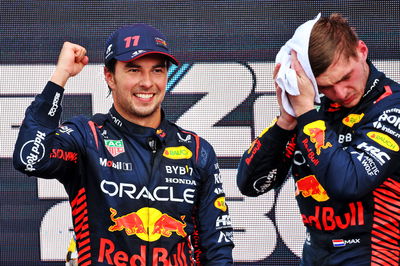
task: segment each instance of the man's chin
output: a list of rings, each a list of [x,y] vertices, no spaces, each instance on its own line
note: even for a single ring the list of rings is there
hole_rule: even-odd
[[[142,118],[146,118],[151,116],[155,114],[157,110],[156,108],[140,108],[142,109],[138,109],[132,110],[131,114],[137,117]]]
[[[346,108],[351,108],[357,105],[360,101],[360,99],[355,97],[349,101],[345,102],[342,102],[341,105]]]

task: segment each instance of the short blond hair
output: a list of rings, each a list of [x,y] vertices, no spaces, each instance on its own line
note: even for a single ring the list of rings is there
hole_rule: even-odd
[[[336,12],[327,17],[321,17],[313,27],[310,38],[309,47],[309,57],[310,63],[314,76],[317,77],[326,71],[326,70],[339,55],[344,55],[349,58],[357,56],[356,49],[357,48],[359,39],[354,29],[349,24],[346,18]]]

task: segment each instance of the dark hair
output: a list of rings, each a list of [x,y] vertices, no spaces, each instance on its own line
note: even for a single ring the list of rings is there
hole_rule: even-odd
[[[110,73],[114,74],[115,72],[115,67],[117,60],[113,58],[114,59],[112,59],[105,63],[105,67]],[[110,96],[111,92],[112,91],[110,87],[108,86],[109,91],[108,92],[107,97]]]
[[[338,13],[334,13],[327,17],[323,17],[319,19],[313,27],[310,38],[309,47],[309,55],[310,63],[314,76],[317,77],[326,71],[327,68],[332,64],[334,60],[342,54],[349,58],[357,56],[356,49],[359,40],[357,35],[353,28],[349,26],[348,21]]]
[[[115,72],[116,59],[112,58],[114,59],[109,60],[106,64],[105,62],[105,67],[106,67],[108,71],[114,74]]]

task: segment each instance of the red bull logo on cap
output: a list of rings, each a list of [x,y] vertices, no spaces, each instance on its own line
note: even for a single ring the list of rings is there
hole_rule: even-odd
[[[329,142],[325,143],[325,134],[326,126],[324,121],[322,120],[318,120],[308,124],[304,127],[303,132],[310,137],[310,141],[315,144],[316,151],[317,155],[320,155],[321,151],[321,149],[327,149],[328,147],[332,147],[332,144]]]
[[[300,192],[302,193],[303,197],[308,197],[310,196],[318,202],[327,201],[329,198],[326,191],[318,181],[314,175],[310,175],[301,179],[296,182],[296,196],[300,194]]]
[[[141,239],[150,242],[158,240],[161,236],[170,237],[174,233],[184,238],[188,235],[185,231],[186,223],[184,222],[185,216],[180,217],[182,221],[180,221],[167,214],[161,212],[154,208],[144,207],[135,212],[130,213],[119,217],[115,217],[117,213],[116,209],[110,208],[111,213],[110,217],[114,224],[107,229],[112,232],[125,230],[126,235],[135,235]]]

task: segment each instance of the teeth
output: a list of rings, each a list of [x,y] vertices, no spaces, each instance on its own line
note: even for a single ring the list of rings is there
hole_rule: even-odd
[[[138,97],[141,98],[148,99],[154,96],[152,95],[154,94],[134,94]]]

